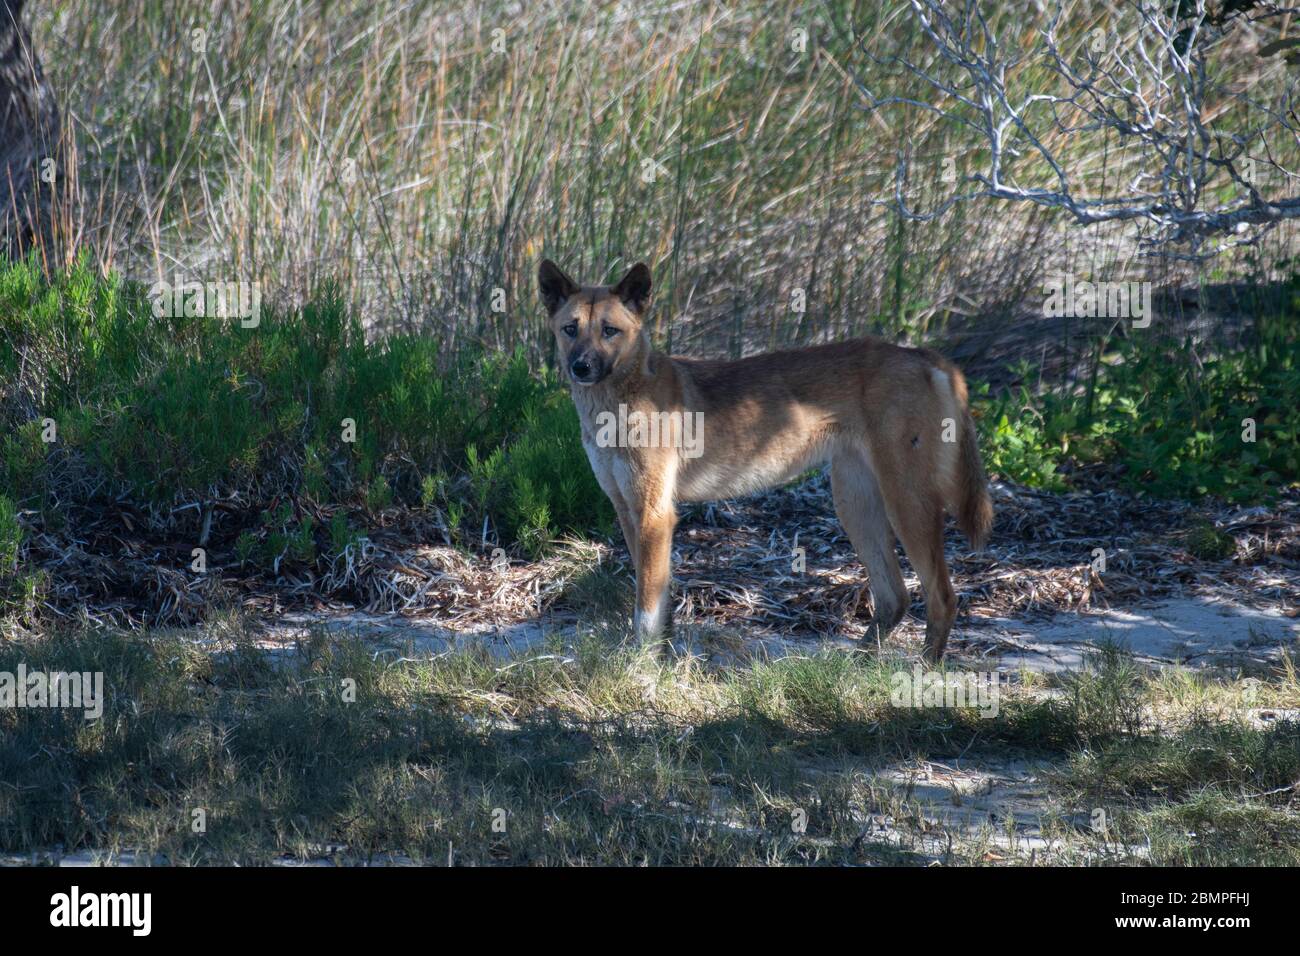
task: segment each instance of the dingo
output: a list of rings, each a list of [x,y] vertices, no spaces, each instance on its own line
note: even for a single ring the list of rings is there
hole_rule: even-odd
[[[635,631],[641,638],[657,638],[665,625],[676,502],[710,500],[747,494],[791,480],[807,469],[829,461],[835,510],[867,572],[874,603],[873,626],[881,638],[899,622],[910,603],[893,544],[897,535],[920,578],[928,603],[925,654],[932,661],[942,656],[957,608],[943,551],[943,515],[950,510],[975,548],[981,547],[992,525],[992,506],[969,412],[964,378],[955,366],[931,350],[898,347],[874,337],[724,361],[671,357],[654,351],[642,326],[652,290],[649,267],[638,263],[614,286],[580,286],[548,259],[539,267],[539,283],[581,422],[582,439],[597,480],[615,507],[636,571]]]

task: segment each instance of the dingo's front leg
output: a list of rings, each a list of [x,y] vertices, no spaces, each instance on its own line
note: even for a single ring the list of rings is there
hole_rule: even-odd
[[[610,497],[615,508],[619,524],[623,533],[634,571],[639,567],[638,537],[636,520],[626,503],[620,495],[616,497],[612,493]]]
[[[636,588],[636,602],[634,626],[637,639],[648,642],[661,639],[671,614],[669,606],[669,587],[671,575],[671,546],[676,514],[671,508],[666,512],[643,512],[637,531]]]
[[[611,452],[600,448],[595,442],[584,437],[583,443],[598,483],[605,492],[615,510],[619,525],[622,531],[634,570],[638,561],[637,530],[636,514],[629,505],[617,481],[611,461]]]

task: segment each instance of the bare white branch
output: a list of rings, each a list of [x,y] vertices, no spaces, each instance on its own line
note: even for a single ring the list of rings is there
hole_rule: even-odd
[[[910,12],[932,57],[924,67],[903,56],[880,57],[863,48],[873,62],[899,68],[922,83],[923,95],[879,95],[855,74],[867,110],[919,108],[976,133],[988,160],[926,213],[907,205],[908,158],[899,154],[892,203],[908,219],[935,220],[958,203],[987,198],[1059,208],[1081,225],[1130,221],[1141,226],[1141,241],[1147,253],[1189,259],[1210,257],[1232,246],[1253,243],[1284,220],[1300,219],[1300,199],[1288,194],[1297,174],[1278,159],[1300,153],[1300,121],[1294,111],[1298,83],[1281,60],[1267,60],[1266,54],[1281,48],[1270,25],[1291,9],[1259,2],[1211,7],[1208,0],[1177,3],[1126,0],[1106,31],[1095,30],[1089,40],[1069,50],[1059,37],[1063,5],[1036,28],[1030,53],[1020,37],[1000,37],[975,0],[909,0]],[[1099,182],[1082,167],[1080,151],[1103,141],[1124,156],[1126,185]]]

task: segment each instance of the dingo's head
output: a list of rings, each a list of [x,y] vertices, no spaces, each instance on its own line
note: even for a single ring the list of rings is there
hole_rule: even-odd
[[[650,298],[651,274],[644,262],[633,266],[619,282],[612,286],[579,286],[548,258],[539,265],[539,286],[542,299],[548,310],[558,345],[561,364],[575,384],[590,387],[637,360],[641,352],[642,320]]]

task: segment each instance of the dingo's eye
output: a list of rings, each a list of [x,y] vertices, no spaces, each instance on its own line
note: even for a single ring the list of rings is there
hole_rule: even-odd
[[[619,334],[621,330],[613,326],[605,325],[602,329],[602,333],[605,338],[611,338]]]
[[[577,332],[577,326],[575,323],[571,323],[563,327],[562,331],[569,337],[572,338],[576,336]]]

